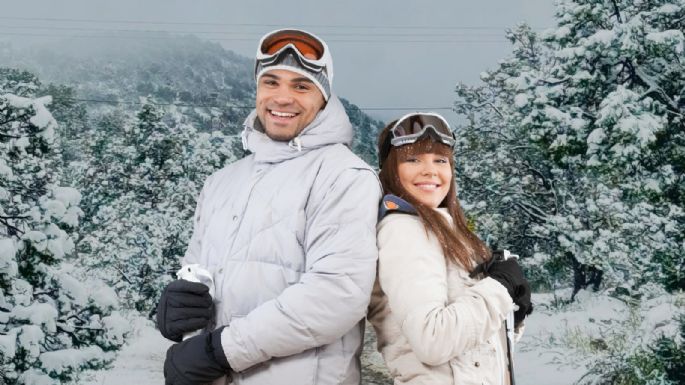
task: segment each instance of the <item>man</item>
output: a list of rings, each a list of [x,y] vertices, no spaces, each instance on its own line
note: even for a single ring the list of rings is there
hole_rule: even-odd
[[[233,383],[250,385],[297,384],[357,384],[361,381],[359,357],[363,335],[363,321],[373,285],[377,255],[375,232],[377,206],[381,195],[379,182],[373,170],[349,150],[353,129],[340,101],[330,92],[333,73],[332,60],[327,45],[314,35],[298,30],[278,30],[263,36],[258,48],[255,73],[257,83],[256,108],[244,122],[243,145],[251,154],[215,173],[207,179],[199,198],[194,221],[194,232],[182,264],[198,264],[213,275],[215,294],[213,306],[205,285],[179,280],[171,283],[163,292],[158,311],[158,325],[163,336],[179,342],[184,334],[206,326],[213,314],[218,328],[174,345],[168,350],[164,370],[167,384]]]

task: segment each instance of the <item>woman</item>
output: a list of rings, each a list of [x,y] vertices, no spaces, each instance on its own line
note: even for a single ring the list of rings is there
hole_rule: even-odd
[[[386,195],[383,200],[380,221],[377,228],[379,252],[378,273],[369,309],[368,317],[377,334],[378,346],[396,384],[503,384],[509,382],[506,336],[502,323],[517,303],[516,323],[520,332],[522,319],[531,311],[529,286],[515,260],[495,261],[486,245],[469,230],[457,198],[454,174],[453,148],[455,140],[447,122],[440,115],[428,113],[413,113],[405,116],[385,127],[379,137],[380,178]]]

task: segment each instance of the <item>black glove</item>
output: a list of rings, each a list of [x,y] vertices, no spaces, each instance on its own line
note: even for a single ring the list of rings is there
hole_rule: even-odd
[[[533,307],[531,301],[531,293],[530,286],[516,260],[512,258],[505,260],[494,251],[491,259],[477,266],[471,274],[472,277],[480,273],[496,280],[504,286],[507,290],[514,303],[518,306],[518,310],[514,311],[515,327],[518,327],[525,317],[532,313]]]
[[[196,385],[209,383],[229,373],[231,369],[221,345],[221,333],[225,326],[212,332],[194,336],[180,343],[173,345],[168,349],[164,366],[165,385]]]
[[[533,305],[531,302],[531,292],[530,287],[528,281],[524,279],[524,283],[516,289],[516,297],[513,298],[514,303],[520,307],[514,313],[514,325],[516,329],[527,316],[532,313],[533,309]]]
[[[502,250],[494,250],[490,259],[476,266],[470,274],[470,278],[474,278],[479,275],[487,276],[487,273],[494,262],[499,261],[504,261],[504,255]]]
[[[210,321],[213,315],[213,308],[212,299],[209,293],[209,289],[205,284],[184,280],[176,280],[167,285],[161,296],[157,309],[157,325],[162,335],[167,338],[176,342],[180,342],[185,333],[205,328]]]

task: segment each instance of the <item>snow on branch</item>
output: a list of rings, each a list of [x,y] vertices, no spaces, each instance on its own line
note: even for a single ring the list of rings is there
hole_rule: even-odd
[[[680,110],[677,104],[674,100],[670,98],[668,94],[640,67],[634,67],[635,73],[641,81],[645,83],[649,88],[641,96],[641,98],[644,98],[651,94],[656,95],[658,99],[665,103],[669,107],[669,111],[670,111],[682,117],[683,116],[680,112]]]

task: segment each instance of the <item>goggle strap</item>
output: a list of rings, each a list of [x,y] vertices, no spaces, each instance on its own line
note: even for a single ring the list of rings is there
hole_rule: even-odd
[[[386,138],[386,139],[381,146],[379,153],[379,169],[381,169],[384,161],[387,157],[390,151],[391,147],[391,140],[390,133]]]

